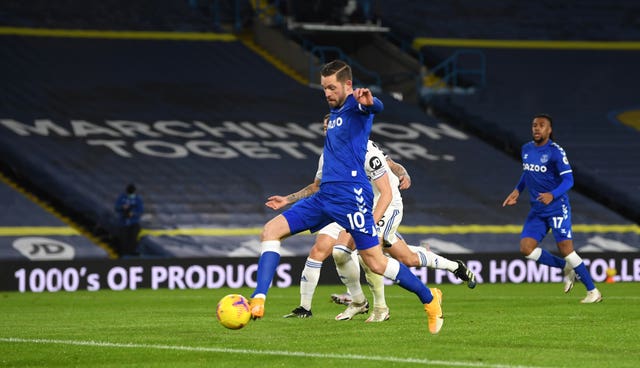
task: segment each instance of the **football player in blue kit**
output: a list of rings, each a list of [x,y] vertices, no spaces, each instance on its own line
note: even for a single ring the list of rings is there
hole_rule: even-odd
[[[427,315],[429,331],[434,335],[439,332],[444,322],[441,307],[442,293],[438,288],[429,289],[405,266],[396,260],[383,255],[373,214],[373,190],[364,169],[364,165],[367,143],[375,114],[383,111],[383,104],[366,88],[353,89],[351,67],[340,59],[323,65],[321,72],[321,83],[331,114],[328,123],[323,152],[324,157],[323,176],[319,191],[278,215],[265,224],[261,236],[261,254],[258,262],[257,285],[251,297],[250,306],[253,319],[264,317],[265,298],[280,260],[280,246],[282,239],[308,229],[314,232],[333,222],[337,222],[350,233],[365,264],[374,272],[395,281],[402,287],[416,294],[424,306]]]
[[[544,113],[534,116],[532,124],[533,141],[524,144],[522,148],[522,158],[523,172],[517,186],[507,197],[503,203],[503,207],[516,204],[519,194],[528,186],[531,208],[522,230],[520,244],[520,251],[527,258],[549,266],[563,269],[565,277],[564,284],[564,292],[568,293],[572,288],[576,278],[584,284],[588,293],[581,303],[596,303],[602,301],[602,296],[596,287],[584,263],[573,247],[571,213],[568,192],[574,182],[571,167],[564,149],[552,140],[552,118]],[[555,238],[558,249],[563,258],[554,255],[537,246],[550,229]]]

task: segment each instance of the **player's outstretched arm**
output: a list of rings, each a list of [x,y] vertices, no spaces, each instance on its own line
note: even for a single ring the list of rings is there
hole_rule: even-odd
[[[292,193],[286,196],[271,196],[265,204],[268,207],[277,210],[282,208],[289,204],[295,203],[301,199],[308,197],[315,193],[319,190],[320,180],[316,179],[314,182],[308,185],[302,189],[294,193]]]
[[[524,190],[525,186],[525,172],[523,172],[520,177],[519,181],[515,188],[507,197],[504,201],[502,206],[504,207],[508,205],[515,205],[519,196],[520,193]]]
[[[514,189],[507,197],[504,201],[502,205],[502,207],[504,207],[508,205],[515,205],[519,196],[520,192],[516,189]]]
[[[287,205],[289,203],[288,202],[286,198],[287,197],[275,195],[277,196],[270,196],[265,204],[268,207],[274,209],[272,210],[277,210]]]

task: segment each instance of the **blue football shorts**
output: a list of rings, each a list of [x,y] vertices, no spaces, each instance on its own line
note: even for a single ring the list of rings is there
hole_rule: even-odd
[[[312,196],[298,202],[283,213],[289,225],[292,235],[308,229],[312,232],[316,232],[332,222],[336,222],[344,228],[353,238],[357,249],[364,250],[377,245],[379,241],[372,210],[373,194],[370,186],[358,186],[351,183],[324,183],[318,192]]]
[[[531,210],[527,217],[521,234],[521,238],[529,237],[534,239],[540,243],[550,229],[557,243],[566,240],[572,240],[572,232],[571,209],[570,205],[567,201],[566,203],[559,203],[552,207],[548,207],[543,210]]]

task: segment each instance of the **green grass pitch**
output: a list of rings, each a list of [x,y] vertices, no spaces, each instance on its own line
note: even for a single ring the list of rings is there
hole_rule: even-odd
[[[367,316],[359,315],[351,321],[334,321],[333,317],[344,307],[329,302],[329,294],[343,292],[340,286],[320,286],[316,292],[312,319],[285,319],[281,317],[299,304],[299,288],[271,289],[267,299],[265,319],[251,322],[242,330],[226,330],[215,320],[215,305],[221,297],[230,293],[250,294],[250,289],[108,291],[64,293],[0,293],[0,367],[7,367],[247,367],[503,367],[638,367],[640,363],[640,285],[636,283],[599,284],[605,301],[594,305],[581,305],[578,300],[585,295],[584,287],[579,283],[569,295],[562,294],[562,284],[481,284],[473,291],[462,285],[443,285],[445,324],[439,335],[429,335],[423,309],[416,297],[397,286],[386,287],[387,302],[391,310],[391,320],[381,323],[363,323]]]

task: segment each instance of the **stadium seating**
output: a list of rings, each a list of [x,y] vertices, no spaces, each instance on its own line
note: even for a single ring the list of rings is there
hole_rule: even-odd
[[[113,201],[127,183],[135,182],[146,203],[141,245],[146,256],[212,256],[257,254],[259,227],[276,213],[262,205],[269,195],[294,192],[312,181],[322,140],[319,123],[327,108],[321,91],[298,84],[253,53],[239,41],[215,42],[1,37],[0,53],[6,67],[0,72],[8,87],[2,90],[0,128],[0,156],[45,192],[92,218],[104,228],[113,229]],[[480,140],[426,116],[416,107],[396,102],[390,96],[380,95],[386,106],[375,125],[372,138],[380,142],[391,156],[406,166],[413,178],[413,187],[405,193],[405,225],[516,225],[515,233],[449,231],[432,234],[408,229],[405,237],[415,244],[428,239],[434,248],[453,249],[454,244],[464,244],[465,251],[513,251],[517,240],[517,226],[526,215],[527,205],[501,210],[500,205],[519,177],[519,163]],[[628,223],[618,215],[577,194],[574,198],[576,222],[612,224]],[[305,254],[314,238],[303,234],[285,242],[283,254]],[[631,243],[635,234],[614,234],[615,239]],[[583,245],[589,243],[590,232],[577,235]]]
[[[486,60],[485,80],[476,93],[436,93],[430,90],[424,94],[426,103],[442,116],[447,115],[499,147],[503,147],[517,155],[520,145],[531,137],[526,124],[535,113],[546,112],[556,119],[556,138],[568,152],[575,168],[578,189],[635,222],[640,222],[640,178],[635,168],[639,153],[637,148],[639,136],[636,116],[635,87],[639,82],[636,71],[639,59],[637,49],[615,43],[571,45],[564,49],[549,45],[532,49],[516,42],[503,48],[474,47]],[[414,37],[514,40],[589,41],[628,41],[640,39],[640,28],[630,15],[640,6],[634,1],[607,3],[596,1],[566,2],[543,2],[492,1],[479,3],[470,1],[452,2],[413,2],[401,1],[392,5],[398,12],[391,13],[388,3],[381,4],[386,20],[398,30],[409,28]],[[421,49],[426,59],[436,63],[455,53],[458,48],[426,46]]]
[[[15,190],[4,182],[0,181],[0,231],[0,260],[19,260],[94,259],[108,258],[107,252],[73,229],[49,212],[28,199],[22,194]]]
[[[30,27],[60,29],[118,30],[123,31],[137,30],[142,31],[218,31],[222,22],[231,23],[230,15],[235,11],[228,2],[222,2],[216,12],[206,0],[190,0],[168,1],[146,0],[131,1],[113,0],[103,0],[98,3],[89,3],[83,0],[66,0],[54,2],[44,0],[33,0],[26,3],[17,1],[13,2],[5,2],[0,16],[0,24],[7,26]]]
[[[413,37],[484,39],[545,40],[640,40],[640,26],[632,15],[640,11],[640,4],[632,0],[605,2],[596,0],[552,1],[487,0],[480,2],[471,0],[453,1],[440,0],[436,1],[421,1],[400,0],[396,1],[380,1],[377,6],[385,24],[392,27],[393,31]]]
[[[454,96],[432,103],[474,127],[496,137],[504,145],[518,146],[530,138],[529,124],[533,115],[542,111],[554,116],[555,138],[567,151],[576,173],[577,184],[585,191],[600,196],[600,200],[636,221],[640,221],[640,175],[636,169],[640,154],[637,148],[640,140],[640,132],[620,115],[624,112],[632,113],[637,110],[634,89],[640,81],[633,72],[640,61],[640,53],[625,51],[501,50],[484,50],[487,56],[487,86],[473,95]]]
[[[233,37],[212,41],[41,37],[0,35],[0,57],[4,65],[0,72],[5,87],[0,90],[0,160],[43,192],[94,221],[96,226],[113,233],[115,224],[113,203],[126,184],[134,182],[145,201],[141,249],[146,257],[251,256],[259,253],[258,236],[262,225],[277,213],[263,206],[267,196],[293,192],[312,182],[323,141],[319,121],[328,109],[321,91],[297,83]],[[516,251],[519,227],[528,209],[525,198],[518,207],[503,209],[500,205],[519,177],[519,163],[508,155],[457,127],[426,115],[417,107],[399,102],[381,93],[386,109],[377,119],[372,135],[392,157],[409,169],[414,184],[405,194],[404,235],[411,244],[426,242],[440,252],[511,252]],[[631,226],[630,221],[582,195],[573,192],[574,223],[586,225],[575,233],[577,247],[607,249],[607,243],[638,244],[637,231],[608,231],[607,225]],[[284,241],[283,255],[304,255],[313,243],[313,236],[305,234]],[[514,126],[513,134],[527,134],[527,122]],[[74,24],[59,17],[50,26],[68,27]],[[157,28],[175,30],[175,20]],[[468,111],[475,111],[474,97],[468,99]],[[561,128],[559,134],[580,134]],[[10,25],[26,25],[24,18]],[[545,245],[555,247],[550,239]]]

